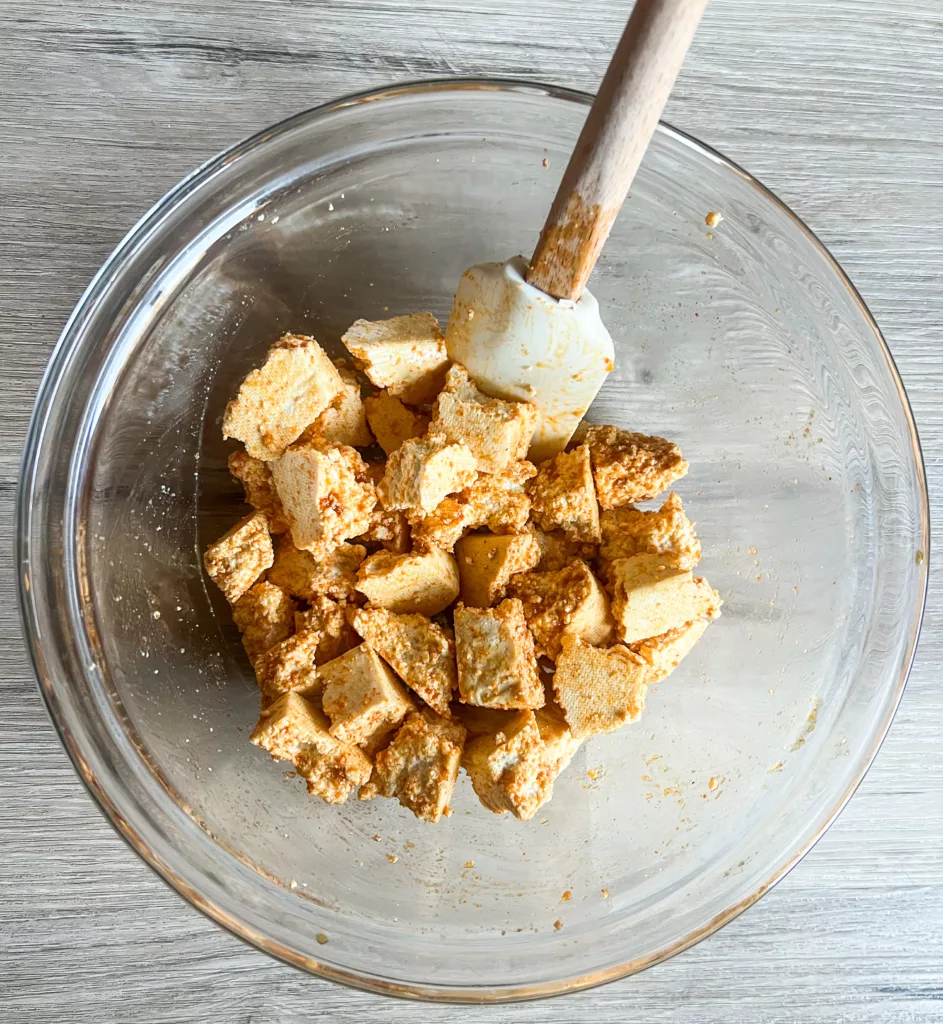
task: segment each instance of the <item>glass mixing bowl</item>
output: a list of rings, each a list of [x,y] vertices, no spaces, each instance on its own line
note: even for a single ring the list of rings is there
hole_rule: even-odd
[[[43,693],[77,769],[120,833],[179,893],[232,931],[274,955],[328,977],[388,993],[468,1000],[534,997],[592,985],[642,969],[710,933],[760,897],[812,846],[859,783],[892,719],[914,653],[927,578],[927,500],[917,436],[899,377],[872,318],[836,263],[797,218],[745,172],[680,132],[660,127],[591,283],[617,346],[617,365],[590,418],[677,440],[692,466],[679,488],[704,544],[703,570],[725,599],[724,614],[674,676],[652,689],[640,723],[586,743],[557,785],[553,801],[528,823],[493,817],[460,779],[451,819],[424,825],[391,800],[327,807],[247,740],[258,713],[258,693],[224,600],[201,572],[201,549],[245,512],[227,470],[220,420],[225,401],[282,331],[308,332],[335,350],[351,321],[428,308],[444,320],[462,270],[473,262],[530,253],[590,101],[585,95],[517,83],[464,81],[406,86],[346,99],[285,121],[210,162],[167,196],[130,232],[90,286],[62,334],[41,389],[28,441],[19,500],[19,556],[24,619]],[[713,209],[725,217],[711,232],[704,216]]]

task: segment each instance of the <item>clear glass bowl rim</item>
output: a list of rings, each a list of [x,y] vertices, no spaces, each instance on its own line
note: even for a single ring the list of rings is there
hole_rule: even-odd
[[[541,998],[580,990],[617,980],[668,958],[699,942],[739,915],[782,879],[814,846],[851,798],[876,756],[896,713],[915,655],[926,602],[929,571],[929,501],[925,465],[912,409],[891,352],[867,305],[832,254],[809,227],[770,190],[733,161],[684,132],[661,121],[657,131],[676,137],[731,171],[787,215],[826,260],[865,318],[885,359],[905,415],[918,474],[921,530],[924,540],[920,603],[898,677],[890,681],[893,697],[886,714],[875,725],[870,746],[861,753],[853,781],[821,819],[811,839],[803,847],[785,857],[747,899],[738,901],[672,946],[647,957],[573,979],[515,988],[489,987],[458,992],[431,984],[387,981],[318,962],[256,934],[234,915],[193,888],[149,847],[132,823],[118,811],[84,756],[61,702],[56,699],[55,688],[68,682],[50,677],[29,582],[32,558],[30,524],[32,503],[51,401],[75,349],[80,326],[85,315],[108,290],[122,262],[161,224],[164,217],[218,171],[299,125],[314,123],[344,108],[420,94],[454,91],[483,91],[542,96],[588,107],[594,96],[581,91],[526,80],[470,77],[421,80],[353,93],[300,112],[242,140],[199,166],[149,209],[129,231],[95,274],[62,330],[41,381],[27,433],[16,496],[16,557],[19,611],[33,671],[51,719],[79,777],[118,834],[172,888],[203,913],[241,939],[279,959],[327,979],[387,995],[444,1002],[491,1003]]]

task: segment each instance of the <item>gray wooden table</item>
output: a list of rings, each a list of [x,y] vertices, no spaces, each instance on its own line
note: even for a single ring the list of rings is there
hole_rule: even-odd
[[[421,1007],[338,988],[274,962],[217,928],[166,888],[113,833],[72,772],[34,687],[21,643],[8,538],[0,558],[0,1021],[163,1022],[427,1021],[943,1021],[943,594],[932,584],[921,648],[899,714],[873,769],[841,819],[799,867],[757,906],[701,945],[641,976],[559,1001],[488,1009]],[[135,219],[192,167],[249,132],[335,95],[406,78],[451,75],[514,76],[594,89],[625,18],[630,0],[362,0],[164,0],[144,5],[115,0],[5,0],[0,17],[0,527],[9,539],[19,456],[34,394],[54,339],[90,277]],[[943,6],[936,0],[713,0],[668,111],[668,119],[754,171],[810,224],[850,273],[883,328],[907,385],[921,432],[934,501],[943,486]]]

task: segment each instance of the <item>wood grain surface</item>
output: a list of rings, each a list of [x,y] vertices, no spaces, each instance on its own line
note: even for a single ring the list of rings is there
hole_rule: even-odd
[[[0,566],[0,1021],[87,1023],[116,1021],[275,1024],[306,1021],[621,1022],[943,1021],[943,596],[935,568],[921,647],[899,714],[873,769],[840,820],[798,868],[758,905],[701,945],[637,977],[559,1001],[493,1008],[422,1007],[342,989],[274,962],[222,931],[167,889],[116,837],[73,774],[37,694],[20,637],[10,547],[16,473],[33,397],[55,337],[92,274],[139,215],[194,166],[253,130],[338,94],[408,78],[449,75],[516,76],[593,89],[624,25],[628,4],[610,0],[564,0],[235,0],[168,0],[142,5],[119,0],[7,0],[0,21],[0,361],[0,528],[5,539]],[[668,108],[667,119],[720,149],[759,176],[806,220],[842,262],[884,329],[914,404],[928,466],[937,527],[943,476],[943,9],[938,0],[712,0]]]

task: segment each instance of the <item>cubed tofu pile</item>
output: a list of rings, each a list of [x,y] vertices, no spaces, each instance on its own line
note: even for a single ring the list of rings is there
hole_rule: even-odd
[[[230,455],[229,467],[253,510],[206,550],[204,567],[228,600],[259,685],[262,711],[250,740],[277,760],[290,761],[311,794],[331,803],[388,796],[430,823],[447,816],[462,767],[484,808],[526,820],[551,798],[554,782],[584,740],[639,719],[648,687],[673,671],[720,612],[720,597],[694,570],[702,554],[679,497],[671,492],[657,510],[640,510],[634,503],[654,499],[687,472],[688,465],[672,442],[607,426],[586,426],[569,448],[537,467],[526,459],[539,416],[534,405],[484,395],[461,365],[450,363],[437,321],[426,312],[375,322],[358,320],[342,338],[352,359],[333,362],[313,338],[288,334],[274,343],[263,364],[248,375],[224,413],[223,434],[244,446]]]

